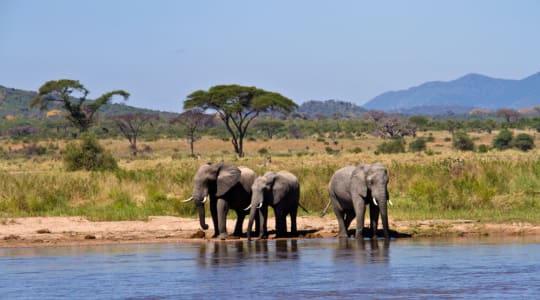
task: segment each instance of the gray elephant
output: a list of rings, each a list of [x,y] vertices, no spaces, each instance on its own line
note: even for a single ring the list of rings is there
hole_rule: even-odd
[[[290,214],[291,224],[291,234],[296,237],[297,233],[296,218],[299,204],[300,186],[297,177],[291,173],[286,171],[280,171],[278,172],[268,172],[256,179],[251,188],[252,192],[251,204],[245,210],[250,210],[250,214],[247,231],[248,239],[251,238],[251,228],[257,212],[259,213],[260,225],[260,229],[259,238],[267,238],[267,226],[268,206],[273,207],[275,216],[276,226],[276,238],[287,236],[286,220],[286,216]]]
[[[330,201],[332,204],[339,226],[339,237],[348,237],[347,229],[356,215],[357,219],[357,225],[355,237],[361,239],[363,230],[366,205],[370,206],[370,229],[372,237],[376,237],[379,213],[382,219],[384,236],[387,240],[390,237],[389,232],[387,206],[387,201],[389,201],[389,194],[387,189],[387,185],[389,180],[388,173],[385,167],[381,163],[376,163],[372,165],[366,164],[361,164],[357,166],[348,166],[336,171],[330,180],[329,187]]]
[[[210,201],[210,210],[214,227],[214,236],[223,239],[227,238],[226,221],[227,214],[229,209],[234,209],[237,214],[237,220],[233,235],[241,237],[242,233],[243,220],[248,213],[243,209],[251,203],[251,187],[257,176],[255,172],[248,168],[244,167],[237,167],[231,164],[221,163],[213,164],[208,163],[201,165],[194,177],[194,188],[192,197],[182,202],[195,201],[198,212],[201,229],[207,230],[208,226],[205,222],[205,211],[204,204],[209,197]]]

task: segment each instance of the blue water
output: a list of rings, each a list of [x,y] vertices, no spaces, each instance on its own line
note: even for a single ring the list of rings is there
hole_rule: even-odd
[[[229,299],[233,298],[328,299],[502,299],[538,299],[540,295],[540,240],[527,241],[519,240],[501,242],[497,240],[394,240],[390,242],[363,240],[314,239],[310,240],[287,240],[189,243],[44,248],[0,249],[0,299]]]

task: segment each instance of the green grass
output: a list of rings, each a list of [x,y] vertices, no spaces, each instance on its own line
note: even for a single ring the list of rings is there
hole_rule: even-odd
[[[300,156],[295,154],[306,150],[305,146],[298,146],[294,150],[284,151],[291,145],[278,148],[274,145],[272,149],[276,153],[291,153],[283,156],[274,155],[272,165],[264,165],[265,158],[256,154],[239,159],[230,155],[214,155],[214,162],[224,159],[235,164],[249,167],[261,175],[267,171],[288,170],[299,178],[301,185],[301,204],[309,210],[311,215],[317,215],[328,203],[327,182],[337,169],[350,164],[380,161],[388,168],[390,177],[389,190],[393,205],[388,213],[395,219],[410,220],[441,219],[466,219],[486,221],[523,221],[540,224],[540,161],[536,152],[525,154],[517,152],[492,152],[488,154],[464,153],[443,149],[444,154],[429,156],[411,153],[375,155],[367,151],[359,153],[344,152],[337,155],[324,154],[323,150]],[[153,215],[195,216],[194,204],[183,204],[179,201],[190,196],[193,188],[193,177],[200,164],[206,162],[187,158],[173,159],[169,156],[157,156],[140,159],[126,159],[119,161],[120,169],[113,172],[64,171],[60,161],[46,157],[0,161],[0,199],[0,218],[32,216],[67,216],[82,215],[94,220],[143,220]],[[300,215],[307,214],[300,209]]]

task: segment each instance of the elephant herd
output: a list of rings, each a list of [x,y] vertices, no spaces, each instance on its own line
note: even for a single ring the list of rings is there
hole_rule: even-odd
[[[243,220],[249,215],[247,230],[247,238],[251,239],[253,224],[255,220],[255,230],[259,238],[268,238],[267,222],[269,205],[274,210],[276,238],[287,237],[286,217],[290,215],[290,236],[298,236],[296,220],[299,204],[300,192],[300,184],[298,178],[288,171],[266,172],[263,176],[259,176],[251,169],[223,163],[206,163],[200,166],[194,177],[194,189],[191,197],[183,202],[195,201],[201,228],[206,231],[209,227],[205,221],[205,204],[209,199],[210,211],[214,228],[213,238],[227,239],[226,219],[229,208],[235,210],[237,217],[233,236],[238,237],[242,236]],[[381,216],[384,236],[387,240],[390,236],[389,232],[387,208],[389,197],[387,188],[388,180],[388,173],[385,167],[380,163],[371,164],[363,164],[345,167],[336,171],[329,182],[329,189],[330,201],[323,213],[324,215],[331,203],[339,225],[339,238],[348,238],[348,228],[354,217],[358,217],[355,238],[362,238],[366,205],[370,207],[370,235],[375,238],[379,216]]]

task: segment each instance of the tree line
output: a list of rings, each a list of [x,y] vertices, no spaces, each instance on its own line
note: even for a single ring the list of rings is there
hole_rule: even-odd
[[[219,85],[211,87],[207,90],[199,90],[189,94],[183,103],[184,112],[172,118],[164,119],[155,114],[140,113],[117,115],[110,118],[98,118],[100,108],[117,97],[127,100],[130,94],[123,90],[114,90],[104,94],[91,101],[87,98],[90,92],[79,81],[66,79],[49,81],[42,85],[30,105],[47,112],[52,104],[59,108],[59,112],[44,120],[20,120],[0,123],[0,134],[16,139],[61,138],[73,138],[82,133],[89,132],[99,137],[122,137],[126,139],[133,154],[137,156],[139,139],[178,138],[185,138],[190,145],[191,155],[195,154],[195,142],[203,135],[213,136],[230,141],[235,153],[240,157],[244,155],[243,145],[246,139],[271,139],[278,138],[297,139],[314,136],[320,137],[324,136],[334,140],[341,138],[357,138],[367,134],[371,134],[387,140],[396,140],[409,136],[415,137],[418,131],[439,130],[446,130],[452,133],[476,131],[491,133],[492,130],[533,128],[540,133],[540,109],[526,115],[511,109],[500,109],[495,112],[474,111],[467,117],[460,120],[450,119],[443,120],[422,116],[406,116],[378,111],[365,111],[360,118],[346,118],[342,115],[307,117],[294,112],[298,105],[290,99],[276,92],[267,91],[259,88],[236,85]]]

